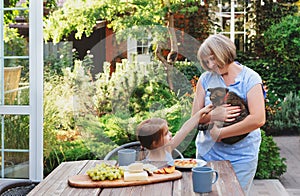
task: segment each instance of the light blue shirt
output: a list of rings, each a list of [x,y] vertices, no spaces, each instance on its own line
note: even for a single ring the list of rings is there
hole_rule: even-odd
[[[163,160],[159,160],[162,161],[173,162],[174,160],[172,156],[172,154],[165,150],[165,158]],[[154,161],[149,158],[149,152],[148,154],[144,160],[141,160],[146,162],[149,161]]]
[[[237,163],[248,163],[246,162],[257,160],[258,156],[259,148],[261,140],[261,136],[260,129],[256,129],[248,134],[244,139],[232,145],[226,144],[222,142],[215,142],[210,136],[209,132],[206,130],[205,140],[199,141],[200,134],[198,133],[196,141],[197,152],[196,153],[197,158],[201,158],[207,161],[216,160],[230,160],[232,164]],[[206,89],[218,87],[225,87],[234,92],[242,98],[243,98],[247,104],[247,94],[251,88],[257,84],[262,84],[262,80],[258,73],[251,69],[236,62],[242,67],[242,71],[238,75],[235,80],[235,83],[227,87],[222,77],[218,74],[211,72],[205,72],[200,76],[200,80],[203,87],[206,93],[205,98],[205,106],[211,103],[209,96],[210,96],[210,92]]]

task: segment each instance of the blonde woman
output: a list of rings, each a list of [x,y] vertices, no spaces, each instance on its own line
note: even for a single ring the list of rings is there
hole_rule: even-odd
[[[227,37],[220,34],[209,36],[202,44],[199,49],[197,56],[202,66],[206,71],[201,75],[197,84],[192,110],[192,114],[211,103],[209,96],[210,95],[209,88],[221,87],[225,87],[239,95],[247,104],[250,113],[245,119],[230,126],[219,128],[215,126],[205,134],[204,139],[197,139],[196,145],[197,151],[197,158],[201,158],[207,161],[218,160],[230,160],[241,185],[247,195],[257,169],[258,156],[261,139],[260,127],[264,125],[265,121],[265,111],[264,98],[265,94],[261,78],[255,71],[235,61],[236,55],[236,48],[233,42]],[[214,109],[207,115],[200,119],[200,123],[204,124],[216,121],[230,122],[240,115],[240,108],[237,106],[231,106],[227,103]],[[221,139],[244,134],[249,133],[244,139],[232,145],[221,142]],[[200,131],[197,138],[202,136]]]

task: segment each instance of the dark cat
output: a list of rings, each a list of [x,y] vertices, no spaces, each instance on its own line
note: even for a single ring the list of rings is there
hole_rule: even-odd
[[[214,107],[216,107],[226,103],[231,105],[234,106],[240,106],[241,111],[239,116],[237,116],[233,122],[216,122],[218,127],[225,127],[241,121],[247,117],[245,116],[249,115],[249,113],[247,105],[244,100],[235,93],[230,91],[226,88],[220,87],[216,87],[218,88],[211,88],[207,90],[211,93],[210,95],[210,99]],[[233,144],[241,140],[246,137],[249,133],[241,135],[240,135],[222,139],[222,142],[228,144]]]

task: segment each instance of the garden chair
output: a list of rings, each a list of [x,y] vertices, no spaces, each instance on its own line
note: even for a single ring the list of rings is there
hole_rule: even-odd
[[[21,72],[22,66],[19,66],[15,67],[4,67],[4,86],[5,104],[11,105],[15,103],[17,97],[18,104],[20,104],[20,99],[21,91],[24,90],[29,89],[29,83],[22,83],[20,82],[21,76]]]
[[[22,67],[20,66],[16,67],[4,67],[4,85],[5,103],[8,104],[13,104],[17,95],[18,91],[21,74],[21,71]]]
[[[136,142],[132,142],[124,144],[116,148],[111,151],[105,156],[104,160],[117,159],[117,152],[121,149],[128,148],[135,149],[137,152],[137,161],[140,161],[146,158],[147,152],[147,150],[146,149],[141,147],[141,145],[139,141],[134,141]],[[183,159],[184,157],[181,152],[177,149],[174,149],[174,151],[172,153],[173,158],[179,158]]]

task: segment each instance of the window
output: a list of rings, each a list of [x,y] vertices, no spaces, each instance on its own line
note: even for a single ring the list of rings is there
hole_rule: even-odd
[[[151,48],[151,36],[147,36],[149,37],[142,40],[127,39],[127,55],[130,63],[131,62],[136,61],[136,62],[145,63],[149,63],[151,60],[151,53],[152,55]]]
[[[147,55],[149,54],[150,46],[151,43],[149,39],[144,39],[146,40],[138,41],[137,42],[137,54],[139,55],[144,55],[142,54]]]
[[[0,133],[1,137],[0,152],[0,178],[21,179],[30,179],[34,181],[40,181],[43,177],[43,94],[43,49],[42,18],[43,12],[42,1],[25,1],[21,0],[16,3],[11,3],[11,1],[0,1],[0,98]],[[18,28],[18,24],[29,29],[29,39],[22,38],[22,28]]]
[[[246,22],[247,24],[246,16],[247,12],[246,11],[246,7],[248,6],[247,1],[225,0],[218,0],[215,4],[211,6],[210,13],[211,17],[214,22],[214,26],[215,32],[213,33],[220,33],[226,35],[231,38],[231,40],[235,43],[238,50],[244,51],[246,50],[245,45],[247,36],[246,27]]]

